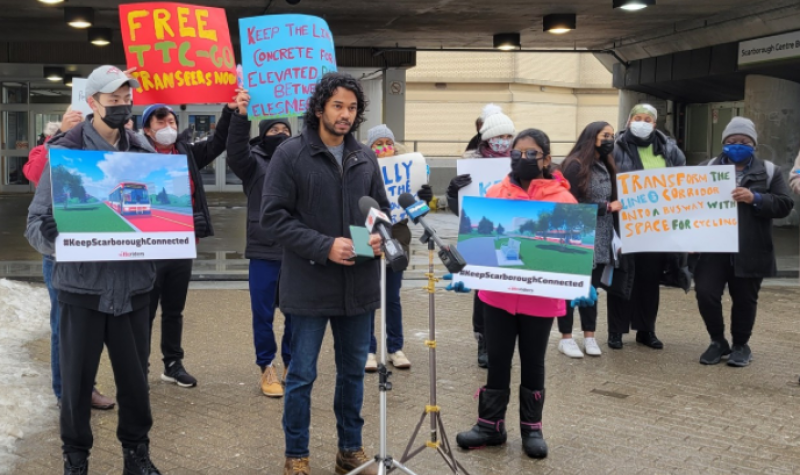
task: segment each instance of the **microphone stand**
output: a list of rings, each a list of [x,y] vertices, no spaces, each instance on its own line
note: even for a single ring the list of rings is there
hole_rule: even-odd
[[[428,244],[429,264],[428,273],[425,274],[429,281],[425,288],[429,295],[429,339],[424,342],[429,349],[429,370],[430,376],[429,380],[430,392],[429,402],[426,406],[420,420],[402,457],[400,462],[405,463],[417,456],[427,448],[435,449],[442,457],[451,472],[456,475],[470,475],[464,467],[456,460],[445,431],[439,407],[437,403],[436,323],[435,316],[435,283],[439,281],[434,274],[435,238],[426,230],[422,236],[421,241]],[[411,452],[414,443],[426,418],[429,418],[430,426],[430,440]]]
[[[351,471],[346,475],[356,475],[364,471],[373,464],[378,464],[378,475],[386,475],[389,471],[397,469],[409,475],[417,475],[387,454],[387,392],[393,389],[389,377],[393,374],[386,368],[387,358],[387,348],[386,341],[387,337],[386,318],[386,264],[385,253],[382,253],[380,262],[381,272],[380,288],[381,294],[381,316],[380,320],[381,330],[381,337],[380,344],[381,348],[380,361],[378,367],[380,397],[379,402],[380,411],[379,424],[379,452],[374,459]]]

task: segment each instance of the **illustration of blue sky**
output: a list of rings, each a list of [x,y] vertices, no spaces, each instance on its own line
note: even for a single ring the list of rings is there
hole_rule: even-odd
[[[473,226],[476,226],[483,217],[485,217],[494,223],[496,228],[499,223],[507,230],[514,230],[513,222],[515,218],[528,218],[537,220],[540,213],[545,212],[552,213],[556,204],[551,202],[513,200],[499,200],[491,198],[467,197],[463,197],[462,209],[470,219]]]
[[[107,197],[111,190],[122,181],[145,183],[150,193],[157,194],[163,187],[168,193],[178,196],[189,195],[190,189],[186,155],[176,155],[129,153],[117,153],[75,150],[63,150],[51,149],[50,154],[51,167],[62,165],[72,173],[80,175],[87,193],[98,198]]]

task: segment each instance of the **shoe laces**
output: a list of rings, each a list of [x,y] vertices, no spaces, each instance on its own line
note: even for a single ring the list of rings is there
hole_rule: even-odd
[[[365,453],[363,448],[360,449],[352,452],[350,454],[359,464],[363,464],[371,460]]]
[[[291,460],[292,466],[292,470],[296,472],[301,471],[307,471],[310,467],[310,458],[293,458]]]
[[[276,370],[273,366],[268,366],[263,373],[263,377],[267,384],[277,384],[280,382],[278,378]]]
[[[70,465],[66,467],[68,471],[66,473],[69,475],[79,475],[85,472],[86,467],[85,463],[81,463],[80,465]]]

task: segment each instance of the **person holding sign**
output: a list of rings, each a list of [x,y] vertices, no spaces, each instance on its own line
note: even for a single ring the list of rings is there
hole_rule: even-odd
[[[719,156],[700,165],[735,165],[737,188],[733,191],[732,199],[737,202],[739,225],[739,252],[734,254],[724,253],[704,253],[691,256],[696,262],[694,278],[698,307],[712,342],[700,359],[700,363],[708,365],[718,364],[724,356],[730,355],[727,365],[737,367],[747,367],[752,359],[752,352],[748,344],[756,319],[758,296],[764,277],[774,277],[777,271],[772,236],[772,220],[784,218],[790,214],[794,203],[788,186],[779,168],[771,162],[757,158],[755,154],[758,143],[758,136],[753,121],[742,117],[734,117],[723,132],[723,153]],[[733,304],[731,311],[732,347],[726,339],[722,303],[722,297],[726,284]]]
[[[378,202],[382,212],[389,214],[390,207],[377,159],[370,149],[357,141],[353,134],[363,121],[367,102],[361,84],[348,74],[328,73],[319,82],[309,100],[302,134],[285,142],[274,153],[263,187],[261,223],[284,249],[279,286],[280,309],[292,319],[292,359],[286,379],[283,423],[286,445],[285,475],[309,475],[309,433],[312,389],[317,376],[317,362],[327,325],[332,330],[337,371],[334,404],[337,426],[339,451],[335,459],[336,474],[345,474],[371,461],[364,452],[362,443],[364,370],[370,343],[370,318],[380,304],[380,261],[375,259],[355,264],[355,246],[350,236],[350,226],[364,226],[366,219],[359,208],[359,200],[366,195]],[[375,256],[381,255],[381,238],[373,234],[368,241]],[[363,474],[376,475],[379,468],[373,463]]]
[[[487,104],[481,115],[483,125],[480,130],[482,140],[476,149],[467,151],[463,157],[468,159],[477,158],[494,158],[509,157],[512,149],[511,142],[516,132],[513,122],[508,116],[502,113],[502,109],[494,104]],[[488,356],[484,336],[484,306],[476,291],[473,303],[473,331],[478,344],[478,352],[477,359],[479,368],[488,368]],[[446,191],[448,206],[454,214],[459,215],[459,205],[458,194],[459,190],[471,184],[473,180],[469,174],[457,175],[452,179]]]
[[[199,239],[214,235],[211,219],[200,170],[212,162],[225,151],[232,109],[237,105],[234,101],[223,107],[220,120],[212,137],[208,140],[190,144],[191,129],[178,133],[178,117],[172,108],[164,104],[152,104],[145,109],[142,116],[143,133],[158,153],[187,156],[195,236]],[[198,381],[183,367],[184,351],[182,347],[183,315],[192,272],[193,259],[169,259],[156,261],[157,278],[150,296],[150,334],[160,304],[162,312],[161,325],[161,348],[164,366],[164,370],[161,376],[162,381],[173,383],[183,388],[195,387]]]
[[[387,338],[386,342],[388,353],[388,357],[393,366],[399,369],[409,369],[412,365],[402,350],[403,346],[402,311],[400,292],[402,286],[403,272],[395,272],[388,266],[386,272]],[[394,133],[384,124],[371,128],[368,132],[367,144],[380,159],[397,155],[398,147],[394,140]],[[394,224],[391,229],[392,236],[400,242],[406,255],[410,255],[411,233],[408,226],[408,219],[406,218]],[[371,373],[378,371],[377,355],[377,342],[375,336],[374,311],[371,320],[371,341],[365,371]]]
[[[614,143],[614,128],[606,122],[593,122],[584,129],[572,150],[562,165],[563,174],[570,184],[570,190],[580,204],[597,204],[597,226],[595,234],[594,255],[594,268],[592,272],[592,286],[599,287],[606,266],[614,267],[616,259],[612,254],[612,243],[614,236],[614,214],[622,210],[622,203],[617,200],[616,185],[616,168],[613,157]],[[590,356],[598,356],[602,353],[595,339],[597,316],[597,306],[580,307],[581,326],[584,336],[584,349]],[[561,353],[574,358],[582,358],[583,354],[572,336],[573,318],[574,308],[569,306],[565,317],[558,320],[559,327],[562,337],[558,348]]]
[[[125,473],[154,475],[160,473],[150,460],[148,435],[152,425],[147,370],[147,357],[149,353],[149,294],[155,282],[155,267],[152,261],[126,261],[78,262],[55,262],[52,284],[59,294],[61,352],[62,400],[60,423],[65,474],[88,474],[88,457],[93,444],[90,420],[92,390],[103,347],[107,347],[115,377],[119,409],[118,436],[123,448]],[[101,66],[92,72],[86,83],[86,96],[93,113],[65,134],[59,135],[47,143],[49,148],[150,153],[155,152],[144,137],[126,129],[125,125],[132,115],[132,88],[139,87],[139,83],[114,66]],[[53,254],[55,241],[59,232],[52,214],[52,195],[50,173],[43,173],[29,212],[26,236],[31,245],[42,254]]]
[[[228,142],[227,164],[242,181],[243,190],[247,197],[247,243],[244,256],[249,260],[249,285],[253,325],[253,333],[257,364],[261,370],[260,387],[263,394],[268,397],[278,398],[284,396],[284,388],[273,363],[278,349],[273,328],[276,304],[276,296],[283,252],[283,248],[259,222],[262,200],[263,184],[270,169],[271,160],[278,147],[289,139],[292,133],[290,124],[287,118],[266,119],[259,122],[259,135],[250,141],[251,122],[246,112],[251,98],[247,90],[243,90],[237,98],[238,110],[234,112]],[[284,332],[281,344],[281,353],[284,365],[283,378],[285,382],[291,358],[291,348],[292,328],[290,315],[284,314]]]
[[[550,332],[555,318],[566,314],[565,300],[481,290],[477,294],[484,304],[485,335],[490,364],[485,386],[479,389],[478,422],[471,430],[459,433],[456,440],[460,447],[468,450],[505,444],[507,437],[505,423],[507,406],[510,398],[511,370],[515,347],[519,344],[521,375],[521,385],[519,389],[520,409],[520,426],[523,449],[530,458],[545,458],[549,450],[542,435],[542,416],[545,397],[545,358]],[[487,197],[511,200],[529,200],[576,204],[576,200],[569,191],[569,183],[559,172],[550,172],[551,157],[549,136],[536,129],[526,129],[515,138],[511,155],[511,172],[502,183],[492,186],[487,193]],[[580,299],[582,305],[593,304],[591,294],[596,299],[596,292],[591,292],[589,298]]]
[[[608,293],[608,346],[613,349],[621,349],[623,345],[622,336],[631,329],[637,330],[636,342],[654,349],[663,349],[663,344],[655,335],[655,324],[659,308],[660,282],[664,268],[668,263],[668,256],[663,253],[636,253],[634,257],[633,271],[634,275],[633,288],[629,301],[612,293]],[[680,167],[686,164],[685,156],[675,141],[656,129],[657,110],[649,104],[638,104],[631,110],[626,130],[621,132],[616,142],[614,150],[614,158],[618,173],[669,167]]]

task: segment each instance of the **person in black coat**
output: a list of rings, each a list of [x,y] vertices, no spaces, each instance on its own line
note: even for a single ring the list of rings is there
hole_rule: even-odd
[[[263,394],[269,397],[283,397],[284,387],[273,364],[278,348],[273,327],[275,312],[278,281],[280,273],[283,249],[260,223],[263,186],[273,154],[278,146],[290,138],[292,131],[288,119],[266,119],[259,122],[259,135],[250,141],[251,122],[248,118],[247,109],[251,97],[245,90],[238,98],[238,109],[232,116],[227,148],[227,162],[231,169],[242,181],[243,190],[247,198],[247,218],[245,258],[249,259],[249,285],[253,324],[253,333],[257,364],[261,370],[260,387]],[[284,365],[283,380],[286,375],[291,359],[291,344],[292,330],[290,317],[284,314],[285,324],[280,350]]]
[[[731,198],[737,202],[739,245],[739,253],[705,253],[692,256],[696,261],[694,279],[699,309],[712,342],[700,359],[700,363],[708,365],[718,364],[724,355],[729,355],[728,366],[747,367],[753,356],[748,343],[756,320],[758,295],[764,278],[775,276],[777,271],[772,234],[772,220],[788,217],[793,207],[793,200],[788,186],[779,168],[770,162],[756,158],[758,138],[753,122],[743,117],[734,117],[723,133],[723,153],[719,156],[700,165],[735,165],[737,186]],[[726,285],[733,303],[731,313],[732,348],[726,339],[721,299]]]

